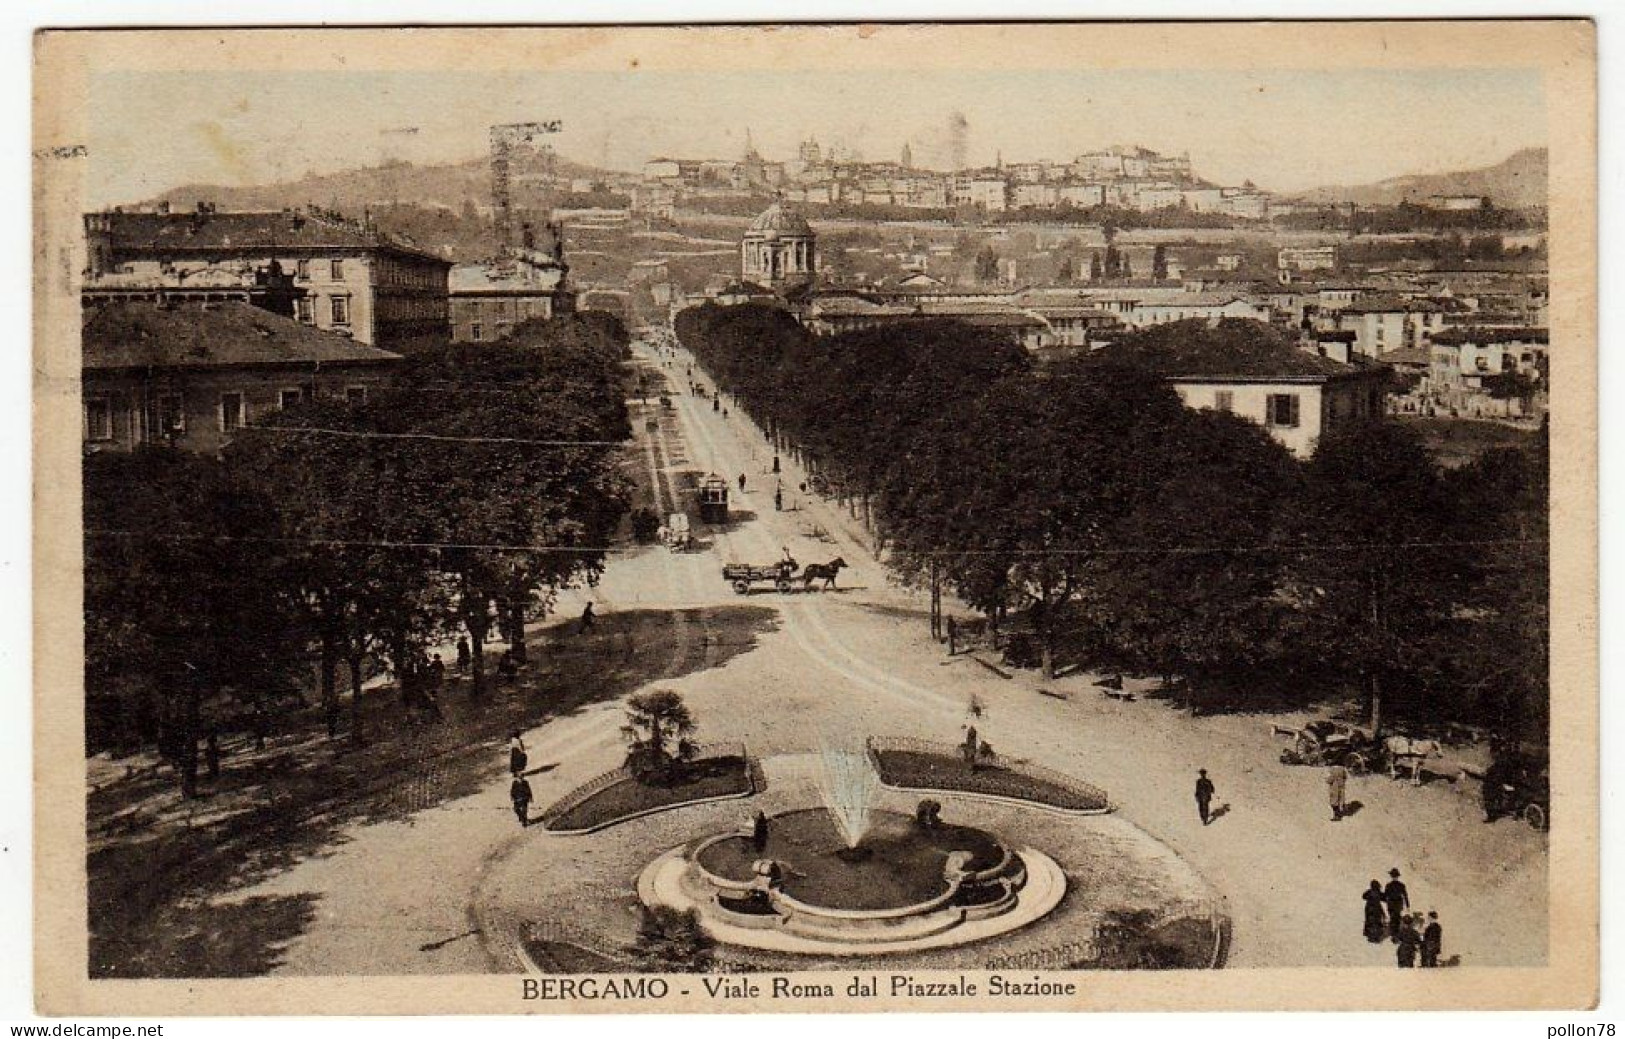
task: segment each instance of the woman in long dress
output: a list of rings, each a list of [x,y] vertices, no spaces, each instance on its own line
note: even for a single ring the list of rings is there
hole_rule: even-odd
[[[1363,934],[1369,943],[1380,943],[1386,937],[1386,924],[1383,889],[1379,881],[1372,880],[1369,887],[1362,895],[1365,905]]]
[[[525,770],[528,763],[528,759],[525,746],[519,732],[514,732],[511,737],[510,748],[510,772],[515,776],[521,775]]]

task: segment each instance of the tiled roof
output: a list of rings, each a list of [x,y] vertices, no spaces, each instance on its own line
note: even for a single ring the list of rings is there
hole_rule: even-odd
[[[331,332],[319,330],[246,303],[160,305],[148,302],[108,304],[86,310],[82,332],[83,366],[86,371],[137,368],[212,368],[239,365],[367,364],[397,361],[401,355],[368,346]]]
[[[1444,345],[1457,345],[1468,344],[1483,345],[1512,342],[1545,343],[1549,342],[1549,330],[1545,328],[1527,327],[1466,327],[1445,329],[1431,336],[1433,343]]]
[[[1409,298],[1390,293],[1378,293],[1356,299],[1343,309],[1344,313],[1388,313],[1433,312],[1443,309],[1436,303],[1429,300]]]
[[[387,249],[394,252],[451,264],[442,257],[358,225],[290,210],[239,212],[112,212],[95,215],[108,220],[115,253],[164,253],[177,254],[242,250],[271,251]]]

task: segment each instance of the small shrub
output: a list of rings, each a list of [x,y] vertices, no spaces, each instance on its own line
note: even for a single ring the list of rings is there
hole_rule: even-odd
[[[632,534],[634,541],[640,544],[651,544],[657,539],[661,520],[651,509],[641,508],[633,512],[630,519]]]
[[[918,804],[915,818],[917,824],[928,829],[937,827],[941,825],[940,815],[942,806],[938,801],[931,799],[923,799]]]
[[[704,931],[694,910],[680,910],[662,905],[651,907],[644,905],[635,948],[639,958],[649,970],[660,972],[704,972],[709,968],[715,943]]]

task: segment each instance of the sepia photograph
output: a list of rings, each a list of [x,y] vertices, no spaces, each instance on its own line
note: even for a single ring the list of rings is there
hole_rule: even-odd
[[[42,1013],[313,1013],[1545,1008],[1595,1006],[1598,986],[1595,39],[1590,21],[938,25],[58,30],[34,38],[36,984]]]

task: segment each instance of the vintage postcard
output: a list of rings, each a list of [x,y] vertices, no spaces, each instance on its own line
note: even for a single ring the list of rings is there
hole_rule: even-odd
[[[35,41],[37,1004],[48,1014],[522,1013],[1584,1008],[1598,995],[1594,27],[1586,20],[1535,21],[42,31]]]

